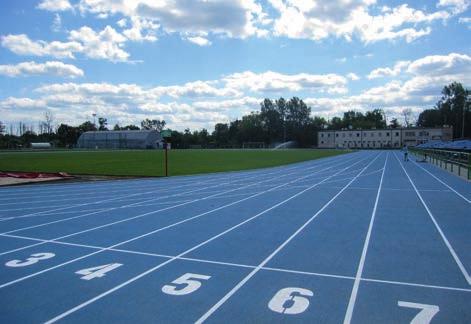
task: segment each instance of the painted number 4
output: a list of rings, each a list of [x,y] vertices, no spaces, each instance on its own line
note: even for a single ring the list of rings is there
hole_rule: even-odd
[[[433,305],[421,304],[409,302],[402,301],[398,301],[398,306],[403,307],[418,309],[420,309],[420,312],[412,319],[410,323],[413,324],[426,324],[430,323],[432,319],[439,311],[439,306]]]
[[[106,273],[115,269],[123,265],[119,263],[110,263],[112,264],[107,264],[90,268],[83,269],[76,272],[75,273],[80,275],[84,275],[79,279],[85,280],[89,280],[104,277]]]
[[[278,291],[270,301],[267,306],[273,311],[278,313],[287,314],[299,314],[304,312],[308,307],[310,303],[308,297],[313,297],[313,292],[307,289],[302,288],[288,287],[289,288],[284,288]]]
[[[191,273],[187,273],[171,282],[175,285],[164,285],[162,288],[162,292],[171,295],[184,295],[192,293],[201,287],[202,283],[201,284],[200,280],[207,280],[211,278],[211,276],[196,274]],[[179,289],[176,285],[183,285],[185,286]]]

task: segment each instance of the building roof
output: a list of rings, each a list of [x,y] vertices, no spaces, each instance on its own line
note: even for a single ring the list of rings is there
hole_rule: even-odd
[[[155,130],[120,130],[118,131],[91,131],[83,133],[80,137],[83,139],[101,139],[99,138],[114,139],[124,138],[129,139],[144,140],[151,136],[156,136],[160,137],[160,133]]]

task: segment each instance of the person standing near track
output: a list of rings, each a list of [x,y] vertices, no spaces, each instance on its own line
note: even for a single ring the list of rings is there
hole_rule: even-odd
[[[404,145],[403,150],[402,148],[404,155],[404,161],[407,162],[408,160],[408,149],[407,145]]]

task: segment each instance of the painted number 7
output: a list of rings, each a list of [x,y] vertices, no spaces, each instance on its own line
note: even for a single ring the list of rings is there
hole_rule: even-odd
[[[411,308],[420,309],[420,312],[412,319],[410,323],[413,324],[429,324],[432,319],[439,311],[439,306],[433,305],[421,304],[409,302],[402,301],[398,301],[398,306],[403,307]]]
[[[196,274],[191,273],[187,273],[171,282],[175,285],[164,285],[162,288],[162,292],[172,295],[184,295],[189,294],[195,291],[200,288],[202,284],[199,280],[207,280],[211,278],[211,276]],[[185,285],[184,287],[179,289],[176,285]]]

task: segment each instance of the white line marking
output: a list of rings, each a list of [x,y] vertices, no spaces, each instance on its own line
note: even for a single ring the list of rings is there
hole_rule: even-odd
[[[394,154],[404,172],[409,180],[421,202],[431,219],[440,235],[462,273],[466,280],[469,285],[471,285],[471,278],[460,259],[443,232],[429,208],[425,202],[417,188],[404,167],[396,155]]]
[[[49,320],[45,323],[48,324],[53,323],[77,311],[114,292],[149,274],[162,267],[195,250],[243,225],[264,214],[280,206],[309,190],[308,188],[292,196],[253,216],[238,224],[233,226],[226,230],[216,235],[181,253],[173,258],[166,261],[114,287],[64,312]],[[362,159],[348,166],[331,176],[332,177],[364,160]],[[323,181],[321,181],[313,185],[310,189],[315,187]],[[374,160],[367,165],[368,167]],[[329,177],[325,179],[326,181]]]
[[[191,203],[208,199],[230,192],[239,190],[260,183],[273,180],[270,178],[260,181],[254,182],[248,185],[225,191],[205,197],[196,199],[153,211],[148,213],[142,214],[132,217],[126,218],[122,220],[101,225],[77,232],[55,238],[56,240],[62,239],[109,226],[154,214],[163,211],[186,205]],[[215,211],[249,199],[283,186],[285,186],[295,182],[301,179],[308,178],[324,170],[333,168],[332,164],[331,166],[312,173],[283,184],[261,192],[257,193],[245,198],[218,208],[212,211]],[[14,230],[3,233],[1,234],[9,234],[24,230],[38,227],[76,218],[87,216],[99,213],[102,211],[72,217],[42,224]],[[45,243],[37,243],[18,248],[0,253],[0,256],[44,244]],[[105,210],[108,211],[120,208],[137,205],[134,202],[133,204]],[[185,220],[186,221],[191,220],[195,218],[200,217],[208,213],[203,213]],[[296,173],[295,171],[290,173],[287,173],[281,176],[275,177],[277,179]],[[182,221],[172,224],[172,226],[181,224]],[[337,165],[345,164],[345,161],[343,161]]]
[[[467,202],[471,204],[471,200],[468,199],[463,195],[449,185],[443,181],[426,169],[414,161],[413,162],[414,164],[419,167],[423,170],[429,174],[438,181],[447,187],[456,194]]]
[[[25,276],[5,283],[0,285],[0,289],[14,284],[52,270],[83,259],[88,257],[108,250],[128,243],[148,236],[167,229],[177,226],[181,224],[214,212],[222,209],[228,207],[270,191],[270,189],[228,204],[197,215],[157,229],[141,235],[132,238],[107,247],[105,249],[81,256],[57,265]],[[306,191],[315,187],[322,182],[320,182],[311,186],[311,188],[304,190],[293,196],[271,207],[243,222],[236,225],[229,230],[223,232],[223,234],[240,226],[253,219],[273,209],[303,193]],[[359,163],[366,158],[363,158],[347,167],[342,170],[347,169]],[[290,181],[283,185],[287,185],[299,179],[308,177],[311,175],[309,175]],[[75,233],[57,238],[55,239],[61,239],[75,235]],[[43,242],[29,245],[28,247],[46,244]],[[222,235],[220,234],[212,238],[212,240]],[[209,243],[208,239],[204,244]],[[187,251],[183,253],[188,253],[191,251]]]
[[[380,182],[378,187],[375,201],[371,216],[369,225],[365,239],[363,248],[356,275],[345,316],[344,320],[344,324],[349,324],[351,321],[355,304],[362,275],[367,252],[376,215],[377,209],[382,188],[382,185],[389,155],[388,151],[382,171]]]
[[[256,265],[251,265],[213,260],[185,257],[177,257],[173,255],[160,254],[156,253],[144,252],[132,250],[115,248],[107,250],[129,254],[150,256],[170,259],[175,258],[182,260],[194,262],[222,265],[233,267],[255,269]],[[471,289],[445,286],[433,285],[416,283],[385,280],[369,278],[361,278],[361,281],[387,284],[398,285],[403,285],[417,287],[436,289],[469,292],[471,293]],[[290,273],[339,279],[355,280],[355,277],[342,275],[313,272],[290,269],[267,267],[262,267],[261,270]],[[105,247],[60,241],[46,240],[37,238],[14,235],[0,235],[1,236],[9,237],[27,240],[37,241],[61,245],[73,246],[87,248],[95,250],[105,249]]]
[[[201,324],[207,319],[216,311],[247,282],[278,253],[294,238],[306,227],[320,214],[340,195],[344,192],[347,187],[354,181],[380,156],[378,154],[375,159],[374,159],[363,168],[357,176],[353,179],[345,186],[320,209],[299,228],[286,240],[277,248],[264,260],[251,272],[245,277],[222,298],[215,304],[194,323]]]

